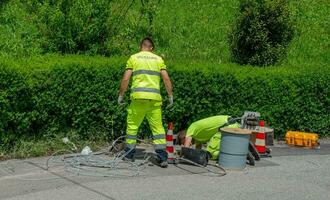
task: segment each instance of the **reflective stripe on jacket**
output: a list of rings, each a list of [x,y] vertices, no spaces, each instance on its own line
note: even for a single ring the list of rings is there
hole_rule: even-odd
[[[131,56],[127,63],[126,69],[133,69],[133,80],[131,88],[131,99],[149,99],[154,100],[161,101],[162,99],[160,92],[160,74],[161,70],[165,70],[166,68],[163,59],[159,56],[150,52],[146,51],[142,51],[138,53]]]

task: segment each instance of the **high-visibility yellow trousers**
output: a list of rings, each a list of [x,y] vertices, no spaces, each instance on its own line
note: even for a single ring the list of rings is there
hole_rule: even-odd
[[[147,118],[150,127],[153,135],[153,141],[155,150],[165,150],[166,146],[165,131],[162,122],[162,113],[161,109],[162,101],[148,100],[132,100],[130,105],[128,109],[127,122],[127,130],[126,147],[131,148],[135,148],[136,144],[137,135],[138,129],[142,122],[145,117]]]
[[[211,159],[213,160],[217,160],[219,155],[219,153],[221,146],[221,134],[220,132],[216,132],[218,133],[214,134],[212,138],[208,141],[206,149],[211,155],[212,156]],[[237,123],[227,126],[229,128],[239,128],[240,125]]]
[[[212,157],[211,158],[212,160],[216,160],[218,157],[220,149],[221,135],[221,133],[216,133],[209,141],[207,145],[207,146],[206,150],[210,153]]]

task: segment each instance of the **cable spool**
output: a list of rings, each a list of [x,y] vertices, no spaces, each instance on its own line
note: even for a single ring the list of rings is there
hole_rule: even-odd
[[[250,130],[237,128],[221,128],[222,137],[221,140],[221,146],[219,158],[219,165],[226,169],[236,169],[241,170],[245,168],[246,166],[246,157],[249,151],[248,149],[249,145],[249,140],[251,132]]]
[[[174,123],[170,122],[168,124],[168,130],[166,136],[166,150],[168,154],[168,163],[169,163],[173,164],[175,160],[174,157],[174,153],[173,136],[173,124]]]

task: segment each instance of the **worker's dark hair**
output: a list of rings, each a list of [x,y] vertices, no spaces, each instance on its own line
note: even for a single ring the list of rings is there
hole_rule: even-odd
[[[149,37],[146,37],[142,39],[140,43],[140,47],[145,46],[151,47],[154,48],[154,44],[153,40]]]
[[[177,137],[177,144],[180,145],[184,144],[186,136],[186,130],[181,130],[183,131],[178,132]]]

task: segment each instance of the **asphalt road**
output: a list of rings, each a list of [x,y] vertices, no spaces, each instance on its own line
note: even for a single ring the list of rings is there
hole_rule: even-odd
[[[263,159],[253,167],[248,167],[241,171],[228,171],[225,176],[217,177],[201,168],[186,165],[170,166],[166,170],[155,166],[147,166],[138,177],[111,178],[82,176],[77,176],[64,171],[60,166],[55,166],[49,171],[44,169],[45,158],[39,158],[22,161],[15,160],[9,161],[8,165],[4,162],[0,163],[0,199],[11,200],[43,200],[47,199],[62,200],[83,200],[88,199],[93,200],[114,199],[118,200],[143,199],[163,199],[169,200],[178,199],[182,200],[221,199],[244,199],[249,200],[282,199],[309,199],[330,200],[330,143],[321,144],[321,149],[316,150],[288,147],[284,145],[278,145],[272,148],[273,157]],[[8,168],[3,168],[9,165],[13,168],[14,174],[8,174]]]

